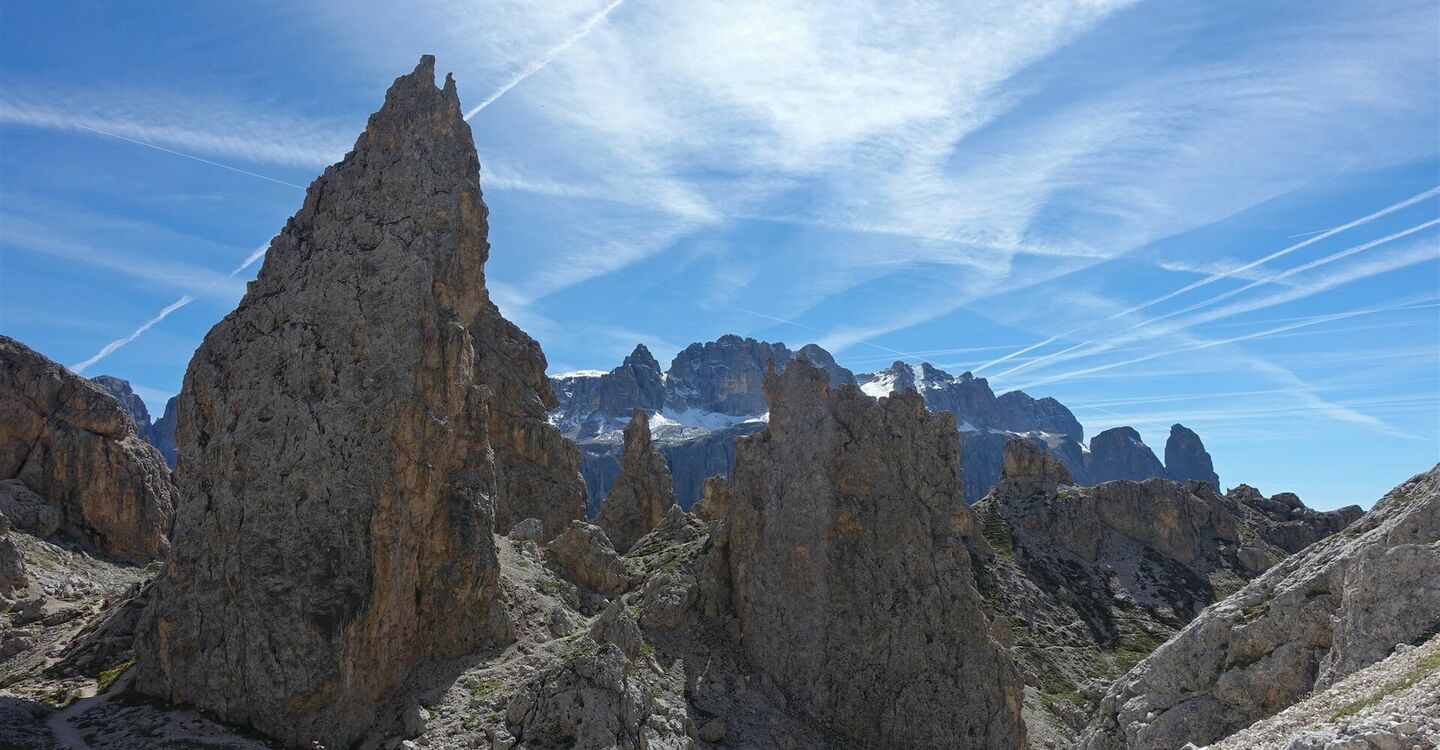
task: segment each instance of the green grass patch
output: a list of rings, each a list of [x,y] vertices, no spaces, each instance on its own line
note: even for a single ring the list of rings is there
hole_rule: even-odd
[[[102,693],[109,689],[123,674],[135,664],[134,658],[132,657],[111,668],[104,671],[97,677],[97,692]]]
[[[1014,538],[1013,531],[1010,526],[1000,515],[994,507],[990,507],[985,511],[981,526],[981,534],[996,552],[996,553],[1006,557],[1012,557],[1014,549]]]
[[[560,594],[564,589],[564,585],[557,580],[548,578],[543,578],[536,581],[536,589],[543,594],[554,596]]]

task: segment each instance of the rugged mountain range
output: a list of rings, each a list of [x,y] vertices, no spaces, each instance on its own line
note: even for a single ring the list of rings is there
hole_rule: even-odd
[[[692,344],[676,356],[664,372],[650,351],[641,344],[616,369],[562,374],[551,378],[560,405],[551,412],[551,421],[580,446],[592,517],[617,474],[621,431],[635,408],[649,413],[656,442],[671,465],[678,500],[686,509],[700,497],[706,476],[731,474],[735,457],[731,446],[735,438],[758,431],[768,417],[762,393],[764,371],[771,361],[780,371],[800,356],[828,373],[832,385],[855,384],[867,395],[878,398],[901,392],[916,391],[931,411],[954,414],[962,440],[961,477],[967,500],[974,502],[985,496],[1000,478],[1004,444],[1015,434],[1041,440],[1081,484],[1096,484],[1117,479],[1140,480],[1152,477],[1207,481],[1219,488],[1219,479],[1198,435],[1182,425],[1172,427],[1163,465],[1134,429],[1123,426],[1099,433],[1086,446],[1084,428],[1069,409],[1052,397],[1036,399],[1019,390],[996,395],[986,380],[967,372],[955,377],[927,363],[912,365],[897,361],[882,371],[857,375],[837,364],[830,353],[813,343],[792,352],[786,345],[727,335],[713,342]]]
[[[177,401],[178,489],[118,398],[12,340],[0,338],[0,454],[16,466],[0,491],[0,747],[61,748],[301,747],[538,749],[861,748],[1176,748],[1251,730],[1270,736],[1290,730],[1262,723],[1352,687],[1346,676],[1404,673],[1370,695],[1386,712],[1333,710],[1319,746],[1302,733],[1282,747],[1411,748],[1440,740],[1440,704],[1419,690],[1431,651],[1407,652],[1440,628],[1440,466],[1395,490],[1372,511],[1313,512],[1288,493],[1267,497],[1245,485],[1221,496],[1199,440],[1177,426],[1164,467],[1124,428],[1096,436],[1085,452],[1080,425],[1059,403],[991,393],[984,380],[902,365],[858,379],[820,351],[729,337],[682,351],[667,373],[641,348],[613,373],[565,381],[552,393],[540,347],[490,304],[483,270],[490,250],[476,154],[452,79],[437,87],[431,57],[394,83],[351,152],[312,184],[302,206],[273,241],[256,283],[196,350]],[[743,429],[719,462],[733,471],[699,480],[692,513],[681,508],[662,434],[709,446]],[[557,427],[619,452],[595,525],[586,521],[580,455]],[[993,489],[975,506],[966,505],[961,470],[971,432],[1001,438]],[[1105,472],[1204,473],[1181,482],[1155,476],[1084,485]],[[115,560],[133,539],[150,546]]]

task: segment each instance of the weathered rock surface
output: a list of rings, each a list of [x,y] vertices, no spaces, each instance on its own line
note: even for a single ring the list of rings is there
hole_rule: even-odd
[[[1179,481],[1193,480],[1208,482],[1218,491],[1221,487],[1210,454],[1206,451],[1202,439],[1192,430],[1179,423],[1172,425],[1165,447],[1165,470],[1170,478]]]
[[[137,427],[137,431],[143,435],[151,425],[151,419],[147,408],[143,400],[133,392],[131,384],[126,380],[110,375],[101,375],[90,379],[118,401]]]
[[[1312,691],[1321,690],[1388,655],[1397,644],[1421,642],[1440,629],[1440,466],[1397,487],[1356,523],[1288,558],[1210,609],[1109,688],[1084,744],[1093,750],[1120,748],[1168,748],[1213,742],[1291,705]]]
[[[1168,472],[1132,427],[1116,427],[1094,435],[1089,444],[1090,451],[1086,458],[1085,472],[1089,482],[1096,484],[1117,480],[1142,481],[1151,477],[1169,478]]]
[[[771,417],[767,430],[739,442],[728,524],[729,569],[743,650],[788,696],[791,705],[853,742],[873,747],[1023,747],[1019,681],[1002,647],[994,641],[972,580],[966,539],[974,532],[973,518],[963,502],[957,473],[959,447],[953,417],[928,413],[918,395],[903,394],[876,402],[851,386],[830,390],[826,372],[797,360],[782,373],[768,372],[765,386]]]
[[[1298,552],[1318,540],[1340,531],[1361,517],[1365,512],[1358,506],[1353,505],[1330,511],[1317,511],[1306,507],[1294,493],[1280,493],[1267,497],[1249,485],[1242,484],[1228,491],[1227,497],[1244,504],[1265,515],[1271,521],[1260,531],[1266,541],[1290,553]]]
[[[622,474],[616,479],[594,523],[604,530],[617,551],[623,554],[640,538],[656,526],[675,503],[675,492],[668,463],[651,438],[649,423],[644,411],[637,408],[624,432],[624,451],[620,461]]]
[[[132,418],[108,392],[11,338],[0,336],[0,479],[14,479],[47,501],[59,515],[59,531],[102,553],[126,560],[142,561],[161,557],[168,548],[168,536],[178,495],[160,454],[140,437]],[[11,520],[29,525],[24,515]]]
[[[1387,658],[1353,674],[1322,691],[1207,748],[1211,750],[1382,750],[1440,747],[1440,635],[1419,646],[1401,645]]]
[[[1233,497],[1218,495],[1211,484],[1193,481],[1182,484],[1154,478],[1141,482],[1119,480],[1089,488],[1070,485],[1065,464],[1030,440],[1015,437],[1005,446],[1005,476],[975,509],[992,553],[977,552],[977,578],[983,596],[1010,624],[1013,655],[1035,692],[1034,711],[1069,742],[1084,723],[1108,683],[1185,625],[1203,609],[1285,557],[1285,552],[1263,541],[1264,531],[1276,522]]]
[[[629,577],[623,561],[601,527],[578,520],[548,544],[547,554],[572,580],[597,592],[608,595],[620,593],[628,587]]]
[[[734,459],[733,439],[762,430],[764,417],[763,375],[768,361],[781,370],[793,359],[801,356],[829,373],[834,384],[853,383],[856,378],[820,346],[809,344],[794,352],[784,345],[727,335],[714,342],[693,344],[674,358],[668,374],[660,372],[658,363],[642,344],[620,366],[606,373],[588,371],[551,378],[561,405],[551,412],[550,420],[579,445],[583,455],[581,467],[589,500],[587,512],[593,518],[620,472],[619,458],[622,451],[620,431],[630,420],[633,408],[643,409],[651,416],[652,437],[669,462],[677,503],[688,509],[701,495],[705,479],[716,474],[729,475]]]
[[[58,509],[46,500],[30,490],[18,479],[0,480],[0,512],[17,528],[40,538],[48,537],[60,527],[61,519]]]
[[[154,421],[146,437],[163,455],[168,466],[173,470],[176,465],[178,451],[175,441],[178,396],[170,398],[167,402],[162,416]]]
[[[414,72],[397,79],[350,153],[311,184],[303,206],[272,242],[259,275],[235,310],[210,331],[189,365],[178,407],[179,483],[185,499],[176,524],[175,546],[143,622],[137,648],[137,689],[173,702],[191,704],[294,744],[320,735],[343,747],[396,714],[384,710],[410,674],[428,663],[469,653],[507,631],[497,600],[498,574],[494,537],[497,501],[522,518],[564,515],[547,506],[545,516],[525,508],[544,501],[549,486],[517,495],[526,482],[563,484],[567,467],[546,436],[543,358],[534,342],[501,318],[484,290],[487,210],[481,198],[476,154],[452,78],[436,88],[432,57],[425,56]],[[557,463],[524,464],[536,456],[557,458]]]
[[[23,554],[19,546],[11,536],[11,523],[4,513],[0,511],[0,610],[8,610],[16,591],[21,591],[29,584]]]

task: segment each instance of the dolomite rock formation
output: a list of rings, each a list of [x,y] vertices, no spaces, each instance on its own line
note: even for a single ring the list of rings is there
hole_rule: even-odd
[[[131,384],[126,380],[110,375],[101,375],[90,379],[117,400],[131,418],[142,435],[151,424],[149,412],[143,400],[133,392]]]
[[[59,516],[59,531],[102,553],[128,561],[147,561],[164,555],[178,495],[161,455],[138,435],[136,425],[120,403],[98,385],[75,374],[14,339],[0,336],[0,480],[18,480],[25,488],[49,502]]]
[[[664,456],[652,441],[648,419],[644,411],[635,408],[630,424],[624,430],[624,452],[620,460],[622,474],[616,479],[594,523],[604,529],[617,552],[624,554],[640,538],[656,526],[675,503],[675,494],[670,471]]]
[[[1386,657],[1400,644],[1418,644],[1440,630],[1440,469],[1440,465],[1392,490],[1373,510],[1341,532],[1296,553],[1203,614],[1109,688],[1083,745],[1091,750],[1170,748],[1213,742],[1283,709]]]
[[[1137,431],[1130,427],[1116,427],[1099,433],[1091,439],[1085,467],[1089,482],[1096,484],[1116,480],[1140,481],[1154,477],[1169,478],[1166,470],[1151,450],[1142,440]]]
[[[1010,624],[1011,652],[1035,698],[1026,705],[1042,721],[1061,746],[1071,746],[1109,683],[1216,601],[1286,557],[1286,551],[1265,541],[1268,531],[1280,523],[1231,496],[1220,496],[1208,482],[1191,481],[1180,483],[1154,478],[1141,482],[1118,480],[1089,488],[1070,485],[1064,463],[1030,439],[1012,438],[1005,447],[1003,476],[991,493],[973,508],[991,552],[976,551],[977,584],[986,601]]]
[[[1169,477],[1177,481],[1195,480],[1208,482],[1219,491],[1220,487],[1218,476],[1215,471],[1212,459],[1199,436],[1192,430],[1179,423],[1172,425],[1165,447],[1165,469]]]
[[[958,746],[1000,748],[1025,746],[1018,678],[1002,647],[993,638],[972,578],[966,540],[975,531],[958,480],[959,445],[953,417],[928,413],[918,395],[904,394],[876,401],[847,385],[831,391],[826,372],[797,359],[781,374],[771,370],[764,381],[772,419],[763,433],[740,440],[728,517],[729,569],[743,650],[787,695],[790,705],[858,745],[878,747],[947,748]]]
[[[402,684],[419,667],[470,652],[509,631],[497,598],[499,570],[492,533],[514,525],[496,522],[496,508],[544,520],[580,511],[579,479],[558,435],[543,424],[548,392],[538,345],[501,317],[483,287],[487,225],[471,131],[461,117],[454,80],[434,86],[434,59],[426,55],[414,71],[397,79],[350,153],[311,184],[302,207],[272,242],[259,276],[234,311],[211,329],[189,365],[178,407],[179,483],[183,496],[172,553],[141,623],[137,647],[137,689],[175,703],[190,704],[294,744],[322,735],[330,746],[345,747],[375,726],[399,723]]]

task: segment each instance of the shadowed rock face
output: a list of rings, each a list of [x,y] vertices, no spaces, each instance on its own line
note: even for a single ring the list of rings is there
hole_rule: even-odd
[[[101,375],[91,379],[96,384],[114,397],[131,417],[141,435],[151,426],[151,419],[144,401],[134,393],[131,384],[125,380],[111,375]]]
[[[1218,490],[1220,489],[1219,479],[1214,469],[1212,458],[1206,450],[1199,436],[1192,430],[1178,423],[1172,426],[1165,448],[1165,468],[1170,478],[1180,481],[1192,480],[1208,482]]]
[[[1388,655],[1398,643],[1420,643],[1440,629],[1440,470],[1438,466],[1394,489],[1370,512],[1342,531],[1290,556],[1234,594],[1206,610],[1185,629],[1111,686],[1092,722],[1084,747],[1094,750],[1170,748],[1213,742],[1279,711]]]
[[[973,581],[966,541],[974,531],[972,516],[962,500],[957,471],[959,446],[953,417],[928,413],[918,395],[910,393],[876,401],[850,386],[830,390],[826,372],[796,360],[781,374],[769,372],[764,383],[772,420],[763,432],[737,441],[736,470],[728,509],[729,567],[744,652],[787,693],[793,706],[857,743],[869,746],[928,748],[1025,746],[1018,678],[1003,649],[992,638]]]
[[[1137,431],[1130,427],[1116,427],[1093,436],[1089,444],[1090,451],[1086,460],[1086,472],[1089,482],[1096,484],[1120,479],[1138,481],[1154,477],[1169,478],[1165,468],[1155,456],[1149,447],[1145,445]]]
[[[175,430],[176,426],[178,397],[171,397],[167,402],[162,416],[153,423],[148,434],[144,436],[159,450],[164,457],[168,466],[173,470],[176,465],[178,451],[175,442]]]
[[[177,522],[174,550],[139,629],[137,687],[143,692],[198,707],[295,744],[319,735],[339,748],[392,719],[386,705],[411,672],[428,663],[467,653],[506,632],[493,539],[497,502],[511,515],[578,518],[582,501],[573,454],[543,418],[551,398],[538,345],[499,315],[484,289],[487,225],[471,131],[461,117],[454,81],[435,87],[433,59],[427,55],[413,73],[397,79],[350,154],[312,183],[303,206],[272,243],[260,273],[236,309],[209,332],[190,364],[178,406],[179,482],[185,500]]]
[[[0,479],[15,479],[50,503],[59,513],[59,530],[95,550],[124,560],[144,561],[161,557],[169,547],[167,537],[179,495],[160,454],[140,437],[131,415],[102,387],[75,374],[15,340],[0,335]]]
[[[669,468],[665,458],[651,439],[648,420],[643,410],[634,409],[631,423],[624,430],[624,451],[620,459],[621,471],[595,520],[595,524],[604,530],[617,551],[623,555],[640,538],[656,526],[675,503],[675,493]]]

